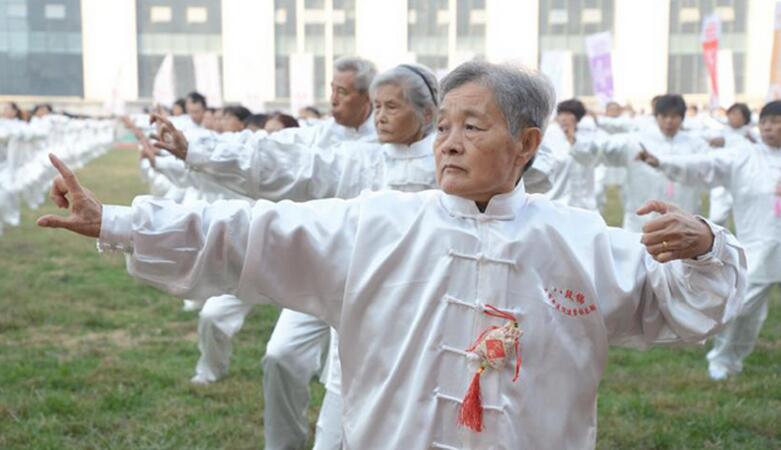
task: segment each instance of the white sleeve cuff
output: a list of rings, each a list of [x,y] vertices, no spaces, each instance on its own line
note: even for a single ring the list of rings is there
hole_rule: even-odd
[[[697,218],[703,221],[710,229],[714,237],[714,240],[710,251],[698,257],[685,260],[687,264],[696,266],[705,265],[723,265],[723,253],[726,242],[725,230],[721,227],[712,223],[703,217],[697,215]]]
[[[102,252],[107,250],[114,251],[120,251],[128,253],[133,251],[132,235],[133,227],[133,212],[132,207],[108,205],[104,205],[102,211],[102,218],[100,234],[98,241],[98,250]]]
[[[210,134],[205,136],[201,136],[189,143],[185,159],[188,166],[196,169],[209,161],[211,152],[215,146],[215,139]]]

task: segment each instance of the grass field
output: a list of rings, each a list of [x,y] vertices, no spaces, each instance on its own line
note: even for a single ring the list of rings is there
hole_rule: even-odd
[[[181,311],[181,301],[136,283],[126,274],[121,256],[99,256],[92,241],[65,233],[35,228],[34,218],[55,209],[48,203],[38,211],[24,211],[22,227],[9,229],[0,238],[0,449],[241,449],[263,447],[262,397],[260,359],[278,313],[274,307],[257,307],[236,339],[231,375],[223,381],[203,388],[188,384],[196,359],[196,314]],[[739,379],[714,384],[706,377],[705,347],[658,348],[645,352],[613,348],[600,392],[598,448],[719,449],[781,449],[781,303],[778,290],[774,290],[770,314],[756,349]],[[135,152],[116,150],[89,164],[78,176],[106,203],[127,203],[146,188],[138,177]],[[319,384],[313,383],[313,404],[309,411],[313,429],[323,391]],[[621,217],[613,195],[607,219],[614,222]]]

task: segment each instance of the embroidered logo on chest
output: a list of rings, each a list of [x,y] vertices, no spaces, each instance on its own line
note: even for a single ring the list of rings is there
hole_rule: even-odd
[[[552,288],[545,288],[545,293],[547,302],[562,314],[570,316],[584,316],[592,313],[596,311],[596,305],[588,299],[584,293],[570,289],[554,287]]]

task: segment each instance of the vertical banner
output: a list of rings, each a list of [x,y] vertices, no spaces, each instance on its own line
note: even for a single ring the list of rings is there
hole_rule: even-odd
[[[770,83],[768,95],[768,100],[777,100],[781,99],[781,2],[776,2],[775,8],[774,31],[771,64]]]
[[[213,52],[209,54],[193,54],[193,62],[196,90],[205,96],[209,106],[218,107],[222,107],[222,87],[219,63],[219,56]]]
[[[176,100],[174,70],[173,54],[167,54],[164,58],[155,76],[153,86],[153,99],[155,104],[171,107]]]
[[[120,116],[125,114],[125,102],[121,94],[121,84],[124,67],[120,67],[117,71],[117,74],[114,79],[111,92],[104,102],[103,107],[104,112],[108,114]]]
[[[710,102],[711,107],[718,107],[719,103],[718,68],[718,48],[721,29],[721,24],[718,15],[712,14],[703,19],[701,40],[702,44],[704,62],[708,73],[710,90],[711,95]]]
[[[314,55],[311,53],[294,53],[290,55],[290,102],[291,114],[296,117],[300,108],[313,105],[315,100],[314,91]]]
[[[610,32],[601,32],[586,37],[585,42],[592,79],[594,94],[603,106],[613,99],[614,92],[611,53],[612,47],[612,41]]]
[[[729,49],[720,49],[718,52],[718,66],[719,94],[720,106],[727,108],[736,101],[735,74],[733,52]]]
[[[572,98],[574,96],[573,63],[572,52],[564,50],[542,51],[540,66],[540,71],[545,74],[549,78],[553,85],[557,96],[557,103],[563,100]]]

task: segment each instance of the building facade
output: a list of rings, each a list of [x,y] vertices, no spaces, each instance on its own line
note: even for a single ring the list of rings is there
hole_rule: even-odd
[[[593,91],[584,40],[593,33],[610,31],[613,41],[612,60],[616,99],[642,106],[654,95],[666,92],[684,93],[692,101],[706,104],[708,93],[707,75],[702,57],[700,31],[703,18],[716,13],[722,22],[719,56],[729,68],[733,99],[758,103],[765,99],[769,80],[775,0],[253,0],[0,0],[0,98],[21,101],[62,101],[98,105],[113,100],[146,105],[152,101],[155,75],[165,56],[172,55],[176,95],[181,96],[199,86],[196,58],[208,55],[221,88],[216,102],[243,103],[256,108],[286,108],[293,96],[327,104],[333,59],[346,55],[358,55],[373,60],[381,70],[403,62],[423,63],[440,75],[464,61],[477,58],[498,62],[512,61],[536,68],[548,52],[566,52],[571,58],[572,91],[576,97],[592,98]]]

